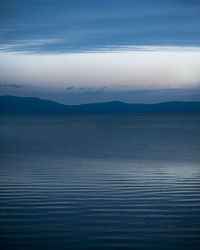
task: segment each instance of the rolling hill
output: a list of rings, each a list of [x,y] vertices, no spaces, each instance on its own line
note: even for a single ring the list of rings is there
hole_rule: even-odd
[[[154,104],[133,104],[117,101],[98,103],[93,103],[78,105],[65,105],[54,102],[49,100],[45,100],[33,97],[27,97],[5,96],[0,96],[0,113],[45,113],[70,113],[74,112],[79,113],[77,112],[86,113],[96,113],[123,112],[121,113],[128,112],[200,112],[200,102],[166,102]]]

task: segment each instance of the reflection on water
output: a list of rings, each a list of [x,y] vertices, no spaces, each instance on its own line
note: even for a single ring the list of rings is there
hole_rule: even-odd
[[[0,188],[0,246],[2,250],[13,249],[127,249],[198,249],[200,241],[200,115],[195,114],[147,115],[142,114],[134,115],[124,114],[106,115],[100,115],[36,116],[6,116],[1,118],[0,130],[1,146]]]

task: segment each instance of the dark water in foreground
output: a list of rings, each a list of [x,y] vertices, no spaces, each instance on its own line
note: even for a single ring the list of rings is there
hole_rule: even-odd
[[[0,118],[0,154],[1,158],[0,177],[0,250],[59,249],[187,249],[199,249],[200,239],[200,114],[105,114],[94,115],[41,116],[6,116]]]

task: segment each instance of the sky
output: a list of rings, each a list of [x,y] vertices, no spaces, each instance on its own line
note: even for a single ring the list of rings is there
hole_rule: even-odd
[[[118,100],[126,102],[151,103],[176,100],[181,101],[200,101],[200,0],[55,0],[0,0],[0,95],[34,96],[53,100],[67,104],[75,104]]]

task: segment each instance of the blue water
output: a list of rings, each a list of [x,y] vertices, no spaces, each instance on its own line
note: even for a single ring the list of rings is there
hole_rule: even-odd
[[[0,117],[0,155],[1,159],[0,174],[0,250],[59,249],[192,249],[199,249],[200,241],[200,114],[102,114],[74,115],[26,115],[6,116]]]

